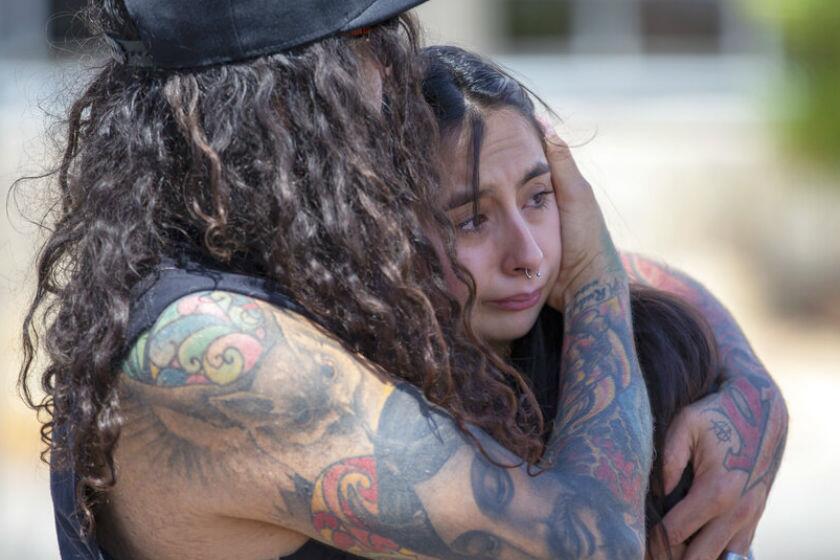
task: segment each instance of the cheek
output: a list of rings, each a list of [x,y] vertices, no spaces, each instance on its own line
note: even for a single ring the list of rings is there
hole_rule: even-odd
[[[485,287],[484,284],[491,278],[490,274],[495,257],[492,251],[488,250],[486,246],[469,246],[463,243],[460,243],[456,246],[459,263],[470,272],[475,282],[477,299],[480,299]],[[466,286],[461,285],[463,292],[464,302],[468,293]]]
[[[551,271],[555,271],[559,270],[562,257],[562,240],[560,231],[559,216],[559,212],[555,206],[546,210],[547,214],[545,220],[541,223],[539,231],[540,240],[539,242],[544,254],[547,266]]]

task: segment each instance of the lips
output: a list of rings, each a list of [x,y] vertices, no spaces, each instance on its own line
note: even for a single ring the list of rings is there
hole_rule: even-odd
[[[538,289],[528,293],[518,294],[507,298],[496,300],[490,300],[488,303],[499,308],[510,311],[518,311],[530,308],[539,303],[542,293],[542,289]]]

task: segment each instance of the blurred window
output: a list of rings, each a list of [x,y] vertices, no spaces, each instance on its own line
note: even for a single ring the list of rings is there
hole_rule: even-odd
[[[720,50],[722,30],[722,8],[719,0],[640,0],[641,16],[641,29],[645,50],[657,52],[703,52]]]
[[[577,49],[621,52],[633,44],[645,52],[694,52],[703,53],[721,51],[724,11],[722,3],[735,0],[497,0],[501,7],[508,44],[517,50],[542,49],[562,50],[573,46]],[[626,35],[623,41],[612,39],[617,33]],[[583,37],[596,39],[580,41]]]

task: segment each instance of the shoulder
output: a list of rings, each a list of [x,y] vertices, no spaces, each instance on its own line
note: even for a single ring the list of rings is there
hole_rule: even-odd
[[[350,406],[356,393],[374,383],[380,390],[389,383],[370,364],[348,351],[332,336],[311,320],[293,311],[276,306],[259,299],[225,291],[201,291],[182,297],[168,306],[149,329],[136,340],[122,365],[123,386],[134,403],[143,402],[159,411],[161,403],[188,411],[207,425],[191,424],[192,428],[215,429],[232,426],[270,429],[276,435],[292,439],[316,424],[328,421],[336,407]]]
[[[272,314],[264,303],[255,299],[224,291],[200,291],[181,297],[166,307],[149,329],[141,334],[130,349],[121,369],[128,378],[150,385],[165,386],[208,385],[223,386],[240,379],[252,371],[262,355],[276,343],[277,330],[274,326]]]
[[[126,419],[137,427],[153,426],[154,443],[165,454],[174,473],[189,476],[198,464],[232,465],[244,461],[256,464],[270,457],[292,464],[303,462],[314,453],[327,453],[342,446],[346,437],[362,434],[378,421],[378,412],[395,387],[380,372],[358,356],[346,350],[335,338],[309,319],[297,313],[251,297],[223,291],[203,291],[184,296],[167,307],[150,328],[139,337],[127,355],[121,370]]]
[[[181,297],[166,307],[149,328],[139,336],[129,350],[121,368],[127,378],[149,385],[164,387],[192,386],[223,387],[242,382],[266,364],[268,357],[279,348],[289,351],[288,360],[304,357],[307,351],[326,350],[341,352],[342,346],[323,329],[309,319],[294,311],[277,306],[260,299],[227,291],[197,291]]]
[[[655,287],[667,279],[674,275],[674,271],[663,262],[650,257],[634,253],[622,251],[620,255],[626,271],[631,282],[639,283],[653,287]]]
[[[310,478],[316,465],[370,452],[371,445],[367,435],[377,424],[384,404],[396,388],[367,363],[347,350],[313,321],[297,313],[251,297],[223,291],[201,291],[179,298],[165,309],[151,327],[137,339],[122,365],[120,386],[124,428],[119,441],[125,483],[131,477],[138,479],[130,485],[156,484],[200,495],[201,509],[250,518],[276,519],[278,488],[293,496],[299,476]]]

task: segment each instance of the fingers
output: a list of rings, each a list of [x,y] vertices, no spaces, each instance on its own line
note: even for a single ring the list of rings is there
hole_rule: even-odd
[[[747,518],[743,517],[741,512],[734,510],[732,514],[724,516],[716,517],[699,529],[686,534],[680,534],[677,528],[666,529],[670,546],[659,535],[659,531],[655,530],[650,541],[650,555],[655,560],[675,559],[690,560],[697,560],[715,558],[728,551],[743,555],[748,555],[757,525],[758,520],[747,522],[746,526],[741,525]],[[666,551],[666,547],[670,547],[670,558]],[[678,539],[684,542],[677,544],[672,544]]]
[[[668,539],[663,525],[660,523],[652,527],[647,544],[647,554],[645,558],[649,558],[653,560],[680,560],[685,552],[686,547],[683,543],[672,548],[668,544]]]
[[[552,126],[544,124],[546,156],[551,169],[552,179],[559,203],[577,198],[583,194],[591,195],[591,188],[580,172],[572,155],[568,144],[562,140]]]
[[[726,543],[729,543],[737,529],[732,527],[732,520],[727,518],[717,518],[696,535],[691,541],[682,560],[695,560],[716,559],[728,548]],[[746,551],[728,549],[740,554],[746,554]]]
[[[716,516],[720,510],[717,503],[708,493],[708,485],[700,484],[696,480],[686,497],[675,505],[666,515],[662,522],[667,532],[669,545],[673,547],[684,542]],[[721,544],[727,544],[728,539]]]
[[[684,560],[700,560],[710,558],[717,558],[725,552],[733,552],[741,555],[748,556],[757,525],[757,520],[742,527],[744,519],[736,513],[732,515],[717,518],[693,538],[684,555]]]
[[[655,545],[649,545],[649,557],[653,560],[684,560],[684,556],[687,549],[686,544],[681,544],[674,547],[670,547],[670,552],[666,551],[665,547],[660,542]]]
[[[694,445],[694,439],[690,422],[686,415],[682,414],[675,418],[667,432],[663,452],[663,476],[666,495],[674,490],[690,460]]]
[[[736,533],[724,550],[735,552],[744,555],[748,555],[754,536],[757,525],[757,519],[756,522],[750,524]]]
[[[745,514],[748,504],[733,510],[727,515],[719,516],[712,511],[695,513],[699,519],[711,521],[700,521],[696,524],[687,523],[685,519],[680,517],[676,519],[670,516],[680,505],[686,503],[688,496],[668,514],[662,524],[665,528],[668,540],[661,538],[658,528],[653,533],[649,546],[651,557],[657,560],[672,559],[695,560],[718,558],[725,550],[745,555],[749,552],[757,525],[758,519]],[[670,548],[670,558],[666,549]]]

